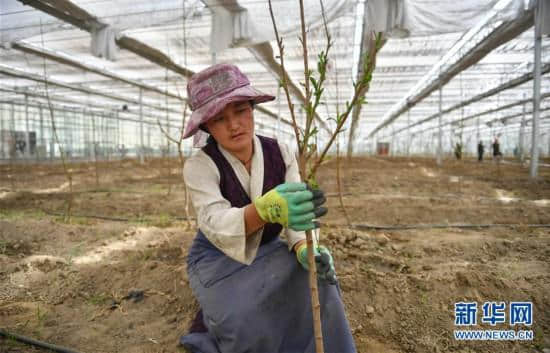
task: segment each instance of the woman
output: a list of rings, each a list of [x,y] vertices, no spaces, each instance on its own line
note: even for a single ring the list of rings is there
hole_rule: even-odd
[[[273,139],[254,135],[253,105],[275,99],[250,86],[248,79],[236,66],[220,63],[195,74],[188,83],[187,90],[193,112],[183,138],[191,137],[200,129],[210,134],[207,145],[186,162],[184,170],[185,179],[198,219],[199,230],[188,254],[188,273],[191,287],[201,307],[189,333],[181,338],[181,342],[190,352],[210,353],[267,352],[302,353],[315,351],[310,297],[307,269],[307,250],[304,231],[318,227],[314,219],[326,213],[322,192],[309,190],[300,180],[296,159],[289,149]],[[345,314],[336,280],[332,258],[327,248],[316,247],[316,263],[319,274],[319,292],[325,351],[329,353],[356,352]],[[287,240],[286,244],[279,239],[279,234],[284,227]]]

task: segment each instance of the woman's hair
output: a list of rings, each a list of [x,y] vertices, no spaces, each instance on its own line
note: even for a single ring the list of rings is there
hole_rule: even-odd
[[[211,135],[209,135],[207,139],[206,144],[216,143],[216,142],[215,138]]]
[[[199,125],[199,129],[207,133],[209,133],[205,123]],[[250,105],[252,109],[254,109],[256,104],[254,101],[255,100],[249,100]],[[210,135],[207,140],[207,143],[210,143],[211,141],[215,141],[215,139]]]

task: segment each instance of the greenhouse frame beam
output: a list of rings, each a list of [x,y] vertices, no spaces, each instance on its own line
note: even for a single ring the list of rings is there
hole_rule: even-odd
[[[506,132],[510,133],[511,132],[517,132],[521,126],[521,121],[513,122],[506,126]],[[550,115],[545,115],[547,116],[541,117],[541,124],[545,125],[541,127],[550,127]],[[477,132],[476,126],[472,125],[471,126],[465,127],[463,131],[464,134],[469,134]],[[490,132],[492,127],[487,126],[483,126],[485,127],[480,128],[480,132],[483,133]],[[525,126],[526,130],[532,130],[532,124],[526,124]],[[450,133],[453,132],[449,128],[445,129],[445,133]],[[546,111],[550,110],[550,109],[544,109],[540,111]]]
[[[491,123],[506,121],[514,118],[533,113],[532,109],[531,111],[520,112],[505,116],[496,118],[483,122],[483,124],[493,124]],[[450,126],[454,124],[458,121],[462,122],[463,121],[474,118],[482,114],[476,114],[474,115],[460,120],[443,123],[442,126]],[[439,126],[435,125],[423,129],[421,130],[417,130],[410,133],[414,134],[423,133],[435,129]],[[545,108],[541,108],[540,111],[545,111],[550,110],[550,106]],[[543,96],[550,97],[550,93],[547,93]],[[462,128],[464,129],[474,125],[469,125]],[[483,112],[484,115],[492,111]],[[526,119],[526,123],[532,120],[530,119]],[[521,103],[514,103],[514,105],[518,105]],[[527,101],[532,101],[532,99],[528,99]],[[524,101],[521,101],[523,105]]]
[[[532,97],[527,99],[523,99],[519,101],[505,105],[503,106],[477,113],[461,119],[446,123],[445,125],[449,125],[458,122],[463,122],[484,115],[493,113],[513,107],[517,105],[523,105],[527,103],[532,102]],[[520,113],[518,114],[512,115],[493,119],[488,122],[503,120],[505,120],[519,116],[525,113]],[[550,91],[541,96],[541,100],[542,99],[550,97]],[[420,131],[426,131],[430,128],[426,129]]]
[[[171,58],[162,51],[127,35],[122,33],[120,38],[116,39],[116,44],[121,48],[129,51],[140,57],[141,57],[157,65],[179,74],[189,79],[195,72],[174,62]]]
[[[66,0],[48,0],[47,4],[41,1],[17,0],[24,4],[35,8],[47,13],[52,16],[72,24],[77,27],[88,32],[108,26],[108,24],[100,21],[94,16],[70,1]],[[153,63],[189,78],[195,73],[191,70],[177,64],[165,53],[123,33],[120,37],[115,39],[116,44],[121,48],[129,51]],[[257,106],[256,109],[273,118],[277,119],[280,117],[265,107]],[[287,119],[281,118],[280,120],[291,127],[292,123]]]
[[[117,111],[118,107],[114,106],[107,109],[105,109],[105,105],[98,102],[90,103],[89,101],[84,107],[78,99],[76,99],[65,97],[62,98],[52,95],[47,96],[34,92],[8,88],[0,85],[0,92],[7,92],[12,93],[18,95],[25,95],[36,98],[65,103],[81,105],[84,108],[73,108],[76,109],[86,109],[90,111],[95,109],[102,112]],[[150,114],[148,115],[157,119],[161,119],[165,120],[165,115],[157,115]],[[125,111],[125,114],[139,115],[137,112],[129,111]],[[37,102],[38,105],[43,103]]]
[[[139,101],[132,98],[104,92],[86,87],[68,83],[47,77],[18,68],[14,68],[0,63],[0,73],[10,76],[55,86],[92,95],[102,96],[111,99],[139,105]],[[143,105],[156,110],[166,111],[167,108],[147,103],[144,103]],[[169,109],[167,110],[177,114],[181,114],[181,111]]]
[[[463,122],[484,115],[498,112],[499,111],[508,109],[518,105],[526,104],[527,103],[532,102],[533,98],[529,98],[527,99],[523,99],[519,101],[491,109],[468,116],[454,121],[449,123]],[[541,99],[547,98],[550,97],[550,92],[548,92],[541,95]]]
[[[20,51],[41,57],[82,70],[90,72],[134,86],[153,92],[183,101],[187,99],[171,92],[163,90],[151,85],[128,78],[124,77],[109,70],[91,65],[72,57],[68,54],[40,47],[24,41],[20,41],[12,43],[12,48]]]
[[[20,106],[24,106],[27,104],[28,107],[38,108],[45,109],[49,111],[49,103],[43,104],[39,102],[28,102],[17,100],[0,100],[0,104],[12,104]],[[83,113],[83,108],[76,108],[64,106],[56,104],[51,104],[53,111],[59,111],[75,113]],[[121,117],[120,115],[116,117],[114,116],[108,116],[109,119],[134,122],[139,124],[140,122],[139,118],[135,119],[131,118]],[[105,110],[97,109],[84,109],[87,112],[94,114],[105,113]],[[143,123],[150,125],[158,126],[157,121],[144,120]],[[182,128],[174,125],[169,126],[177,129]]]
[[[529,111],[526,110],[525,112],[522,112],[509,115],[504,117],[498,118],[497,118],[484,122],[485,125],[505,121],[526,115],[533,114],[533,110]],[[532,119],[525,119],[525,123],[527,127],[528,126],[532,123]],[[546,108],[542,108],[538,111],[542,112],[550,111],[550,107],[544,107]]]
[[[440,87],[438,86],[443,86],[461,72],[470,67],[478,62],[494,49],[503,44],[515,38],[533,25],[534,21],[534,10],[527,10],[520,16],[512,21],[504,22],[487,34],[483,29],[486,24],[498,14],[498,10],[493,10],[489,15],[468,32],[450,49],[448,53],[439,60],[422,80],[410,90],[408,94],[393,106],[384,117],[382,123],[369,133],[368,137],[374,136],[378,131],[391,123],[409,109],[413,107]],[[460,52],[477,36],[485,36],[479,39],[473,48],[468,49],[463,53]],[[454,62],[449,62],[453,57],[457,57]]]
[[[77,6],[70,1],[64,0],[17,0],[25,5],[33,7],[61,20],[69,23],[76,27],[89,32],[107,26],[100,22],[97,18],[78,6]]]
[[[475,96],[454,105],[442,111],[442,114],[447,114],[452,111],[458,109],[494,95],[502,91],[512,88],[516,87],[533,79],[533,72],[531,71],[523,75],[512,79],[496,87],[490,89]],[[438,117],[439,112],[421,120],[417,121],[410,125],[395,131],[396,134],[402,131],[425,123]],[[550,72],[550,63],[543,65],[541,70],[543,75]]]

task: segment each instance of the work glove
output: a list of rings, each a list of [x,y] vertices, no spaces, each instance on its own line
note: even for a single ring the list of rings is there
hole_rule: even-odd
[[[324,280],[333,285],[337,283],[337,280],[332,256],[329,250],[325,246],[314,244],[314,255],[318,278]],[[297,259],[304,269],[309,270],[309,266],[307,256],[307,244],[305,243],[300,244],[296,250]]]
[[[262,196],[254,200],[253,203],[261,219],[266,222],[271,223],[278,223],[286,228],[290,228],[296,231],[303,231],[313,229],[319,227],[319,223],[312,220],[326,214],[328,210],[324,207],[320,207],[326,200],[321,190],[312,190],[304,183],[284,183],[277,186]]]

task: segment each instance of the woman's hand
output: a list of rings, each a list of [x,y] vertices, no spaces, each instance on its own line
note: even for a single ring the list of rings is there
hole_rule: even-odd
[[[303,231],[318,228],[319,224],[313,220],[326,214],[328,208],[320,207],[326,200],[321,190],[312,190],[304,183],[284,183],[279,185],[262,196],[255,199],[253,203],[256,209],[258,214],[263,221],[270,223],[278,223],[285,227],[290,228],[296,231]]]
[[[319,246],[314,243],[314,255],[318,277],[323,280],[325,280],[331,284],[336,284],[337,282],[333,259],[331,254],[329,250],[324,246]],[[297,259],[304,269],[309,270],[309,266],[307,256],[307,245],[305,241],[304,241],[297,244],[295,248]]]

